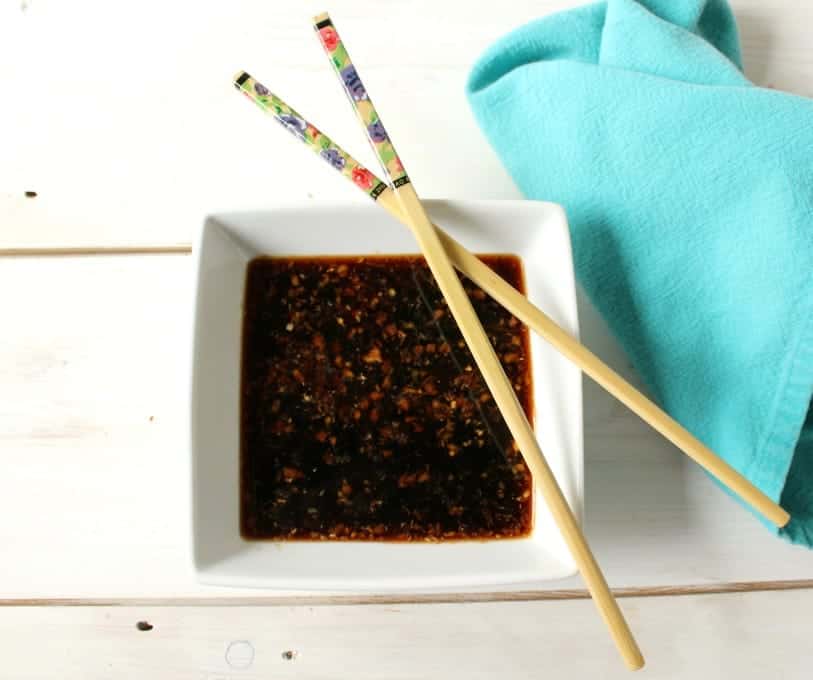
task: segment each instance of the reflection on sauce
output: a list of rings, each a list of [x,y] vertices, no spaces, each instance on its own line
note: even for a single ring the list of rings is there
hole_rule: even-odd
[[[257,258],[248,265],[243,334],[241,424],[241,533],[247,539],[369,540],[437,540],[521,536],[530,532],[532,516],[531,477],[422,258],[413,256],[339,258]],[[514,317],[465,278],[463,283],[529,418],[532,412],[528,332]],[[513,286],[524,289],[521,262],[515,256],[493,255],[481,258]]]

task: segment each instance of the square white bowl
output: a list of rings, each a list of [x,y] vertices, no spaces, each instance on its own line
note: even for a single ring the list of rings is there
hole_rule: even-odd
[[[534,527],[527,538],[437,543],[303,542],[245,541],[239,529],[239,426],[241,341],[244,285],[248,261],[259,255],[407,254],[417,252],[410,231],[373,204],[304,203],[267,212],[212,215],[206,219],[196,243],[195,304],[191,405],[192,528],[193,562],[199,581],[219,585],[384,593],[526,583],[569,576],[577,569],[541,497],[535,495]],[[528,201],[429,201],[425,205],[433,219],[474,253],[514,253],[523,260],[528,297],[574,337],[579,335],[570,240],[565,214],[559,205]],[[578,519],[583,513],[583,458],[581,372],[532,333],[531,358],[536,433],[549,464]]]

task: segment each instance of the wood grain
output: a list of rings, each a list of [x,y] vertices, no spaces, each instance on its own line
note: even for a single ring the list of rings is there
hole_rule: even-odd
[[[0,257],[64,257],[102,255],[151,255],[174,254],[190,254],[192,250],[191,244],[184,243],[175,245],[111,246],[39,247],[18,247],[0,248]]]
[[[563,589],[559,590],[524,590],[500,592],[466,592],[458,593],[355,595],[326,595],[315,593],[297,596],[281,595],[261,595],[237,597],[224,596],[220,597],[100,598],[26,598],[0,599],[0,607],[58,606],[63,607],[112,607],[201,606],[240,607],[259,606],[309,606],[328,605],[343,606],[397,604],[423,604],[525,602],[584,599],[590,598],[590,593],[584,589]],[[672,597],[734,593],[763,592],[798,590],[813,590],[813,579],[789,581],[763,581],[698,585],[666,586],[643,588],[618,588],[613,591],[615,598]]]
[[[451,680],[570,678],[629,678],[587,600],[549,602],[458,603],[430,605],[385,604],[364,606],[144,607],[30,607],[0,608],[0,638],[4,641],[0,675],[17,680],[29,680],[58,677],[62,680],[161,679],[185,680],[348,679],[357,680],[447,678]],[[650,656],[646,676],[662,680],[730,680],[756,680],[768,677],[798,680],[809,677],[809,623],[813,591],[756,593],[627,600],[624,605]]]

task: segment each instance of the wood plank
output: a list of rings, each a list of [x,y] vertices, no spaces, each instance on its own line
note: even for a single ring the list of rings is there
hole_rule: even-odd
[[[101,0],[74,0],[69,3],[38,1],[3,3],[0,7],[0,78],[11,95],[0,111],[0,247],[124,245],[129,246],[175,245],[186,242],[204,214],[213,210],[265,208],[283,201],[334,198],[361,200],[338,175],[321,165],[233,92],[231,76],[238,67],[250,70],[364,161],[372,160],[312,33],[309,18],[325,8],[323,0],[305,0],[295,3],[261,2],[201,3],[192,14],[184,5],[150,0],[121,7]],[[333,0],[331,12],[352,44],[359,64],[417,185],[445,197],[515,198],[518,193],[474,123],[463,93],[466,77],[476,57],[500,35],[536,17],[579,4],[580,0],[515,0],[498,8],[489,3],[380,0],[373,10],[352,0]],[[763,3],[758,0],[736,0],[732,3],[739,19],[747,73],[759,84],[813,96],[813,49],[809,37],[813,6],[791,0]],[[436,116],[436,107],[400,107],[406,81],[415,100],[443,102],[443,116]],[[451,169],[424,149],[442,150],[444,156],[479,159]],[[397,40],[410,41],[411,50],[396,49],[388,26],[398,26]]]
[[[3,330],[0,341],[0,544],[9,558],[0,560],[0,599],[60,598],[109,600],[216,597],[287,597],[291,594],[204,587],[195,583],[190,565],[188,531],[188,399],[191,292],[190,258],[182,255],[145,256],[139,255],[45,258],[0,258],[0,288],[3,292]],[[679,453],[594,385],[585,384],[586,532],[613,588],[718,587],[722,584],[809,580],[813,575],[813,553],[782,543]],[[630,379],[632,372],[593,310],[581,299],[582,336],[587,346]],[[577,597],[583,586],[577,578],[523,586],[522,591],[559,591]]]
[[[0,637],[3,641],[2,675],[16,680],[142,678],[193,680],[345,678],[356,680],[439,678],[474,680],[499,677],[511,680],[546,678],[629,678],[588,600],[555,602],[475,603],[424,605],[208,607],[30,607],[0,608]],[[769,677],[797,680],[810,677],[809,628],[813,591],[790,593],[755,593],[624,600],[623,604],[648,660],[645,676],[661,680],[720,679],[754,680]],[[138,622],[147,623],[151,630],[138,630]]]

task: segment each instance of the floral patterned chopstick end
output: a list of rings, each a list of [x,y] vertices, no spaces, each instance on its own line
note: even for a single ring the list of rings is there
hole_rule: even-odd
[[[349,99],[365,129],[369,140],[380,161],[386,175],[393,187],[397,188],[411,182],[368,94],[330,17],[325,13],[314,18],[313,22],[317,35],[331,62]]]
[[[355,184],[375,200],[388,186],[293,109],[244,71],[240,71],[234,78],[234,86],[265,112],[271,115],[291,133]]]

